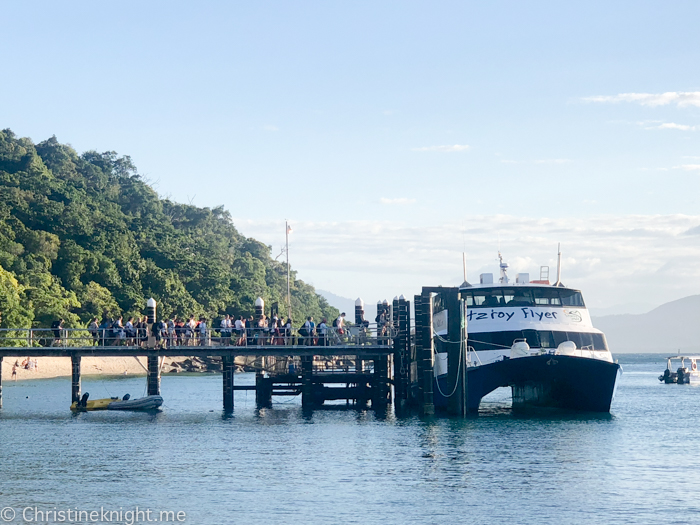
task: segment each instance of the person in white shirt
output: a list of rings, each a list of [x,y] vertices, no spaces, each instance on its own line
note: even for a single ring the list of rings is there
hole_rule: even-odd
[[[228,313],[221,321],[220,325],[221,329],[220,331],[223,345],[230,345],[231,330],[231,323],[230,316]]]
[[[324,317],[317,327],[318,338],[318,342],[319,346],[327,346],[327,330],[328,328]]]
[[[239,318],[235,322],[235,328],[237,336],[237,343],[235,344],[240,345],[244,344],[245,340],[245,325],[243,321],[243,317],[239,315]]]

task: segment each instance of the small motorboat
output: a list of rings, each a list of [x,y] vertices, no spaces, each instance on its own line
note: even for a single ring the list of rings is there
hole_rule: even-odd
[[[119,410],[144,411],[158,409],[163,403],[163,398],[158,395],[151,395],[135,399],[131,399],[128,393],[122,398],[115,397],[93,400],[89,400],[89,393],[85,392],[80,401],[73,403],[70,408],[73,411]]]
[[[117,400],[107,405],[107,410],[154,410],[160,407],[163,403],[163,398],[158,395],[149,395],[141,398],[133,399],[130,398],[129,394],[126,394],[121,400]]]
[[[667,358],[667,367],[663,374],[659,376],[659,380],[667,384],[700,384],[700,372],[698,369],[698,361],[700,361],[700,356],[671,356]],[[674,373],[673,370],[672,360],[680,360],[680,366]],[[686,367],[685,360],[690,360],[690,368]]]

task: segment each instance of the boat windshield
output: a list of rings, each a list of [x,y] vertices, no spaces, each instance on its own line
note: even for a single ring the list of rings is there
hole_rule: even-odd
[[[608,350],[607,342],[604,335],[599,333],[590,333],[555,331],[522,330],[520,331],[512,331],[473,333],[468,333],[468,345],[477,351],[496,350],[510,348],[516,340],[525,340],[531,348],[554,349],[564,341],[573,341],[579,349],[602,351]]]
[[[526,306],[559,307],[585,307],[581,293],[575,290],[553,287],[515,287],[511,288],[501,287],[460,290],[461,296],[466,302],[468,307],[500,307],[507,306],[511,307]]]

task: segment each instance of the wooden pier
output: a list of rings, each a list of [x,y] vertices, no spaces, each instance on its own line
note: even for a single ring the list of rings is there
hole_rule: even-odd
[[[189,345],[159,343],[150,335],[147,343],[133,341],[131,345],[114,345],[104,333],[98,338],[83,329],[77,330],[27,329],[0,330],[0,357],[70,357],[72,364],[71,403],[81,399],[81,358],[86,357],[147,357],[147,393],[159,396],[162,364],[165,356],[216,357],[221,358],[223,408],[226,413],[234,410],[234,395],[237,390],[255,391],[257,407],[271,407],[276,396],[300,396],[303,407],[318,407],[329,401],[344,400],[359,407],[384,407],[393,402],[396,413],[416,409],[423,415],[435,414],[434,367],[437,343],[447,355],[447,411],[454,415],[466,415],[468,409],[466,329],[463,304],[458,288],[424,287],[421,294],[415,296],[415,331],[411,330],[410,303],[402,296],[376,305],[383,322],[373,326],[365,320],[362,300],[356,303],[355,322],[342,331],[329,327],[323,337],[293,334],[279,336],[253,329],[242,337],[217,337],[211,333],[190,341]],[[255,359],[256,380],[254,385],[235,385],[236,357]],[[433,319],[434,302],[449,313],[446,332],[448,339],[435,337]],[[0,409],[2,405],[2,362],[0,358]],[[322,365],[340,361],[344,364],[330,369]],[[155,307],[149,304],[149,317],[155,320]],[[256,304],[256,313],[262,316],[262,305]],[[240,344],[230,344],[234,338]]]
[[[294,345],[226,346],[222,345],[175,347],[165,349],[116,346],[54,347],[0,347],[0,357],[61,357],[70,358],[72,363],[71,402],[79,401],[81,396],[81,357],[121,357],[130,356],[147,358],[147,395],[160,395],[161,365],[164,356],[220,357],[222,361],[223,389],[223,409],[231,412],[234,407],[234,391],[239,390],[255,390],[258,407],[267,407],[271,405],[273,396],[288,395],[301,395],[303,406],[317,406],[331,400],[345,399],[366,405],[370,400],[373,406],[388,403],[391,381],[388,372],[388,361],[393,351],[392,341],[382,344],[319,346]],[[239,357],[255,357],[264,363],[279,358],[287,359],[291,356],[302,363],[300,369],[280,371],[278,367],[266,372],[264,364],[256,374],[256,385],[240,386],[234,384],[235,371],[234,358]],[[365,364],[366,368],[348,372],[322,371],[313,368],[313,358],[331,359],[338,356],[343,356]],[[2,380],[0,374],[0,408],[2,405]]]

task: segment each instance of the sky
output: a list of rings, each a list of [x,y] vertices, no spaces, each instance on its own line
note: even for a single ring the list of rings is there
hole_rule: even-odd
[[[644,312],[666,301],[700,292],[700,67],[700,2],[547,2],[543,1],[377,2],[366,2],[128,2],[5,2],[0,13],[4,73],[0,88],[0,125],[38,143],[53,135],[78,150],[112,151],[131,156],[140,172],[164,198],[211,207],[225,205],[241,233],[269,244],[275,257],[284,243],[285,219],[291,222],[290,261],[300,278],[339,295],[368,301],[418,293],[421,286],[460,284],[462,277],[462,252],[466,252],[468,280],[477,283],[480,272],[496,272],[499,248],[512,270],[538,276],[543,264],[555,274],[557,243],[563,246],[562,282],[581,289],[591,309],[607,313]]]

